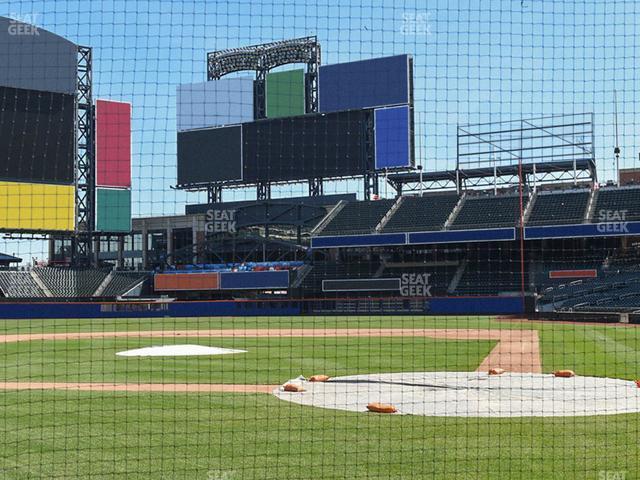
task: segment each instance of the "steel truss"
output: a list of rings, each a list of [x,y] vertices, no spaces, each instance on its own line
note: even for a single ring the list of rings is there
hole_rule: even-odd
[[[78,46],[76,110],[76,164],[75,213],[76,217],[75,230],[72,240],[72,264],[77,265],[94,265],[95,261],[93,253],[93,241],[95,226],[95,191],[94,186],[95,146],[95,126],[94,109],[92,97],[92,49],[88,47]]]
[[[318,111],[318,70],[321,60],[321,49],[316,36],[309,36],[300,38],[207,53],[207,77],[209,81],[217,80],[228,74],[240,71],[254,71],[256,75],[254,83],[254,119],[266,119],[266,77],[270,70],[282,65],[294,63],[306,63],[305,84],[305,112],[310,113]],[[210,184],[206,186],[208,194],[208,202],[213,203],[220,202],[223,184]],[[271,193],[271,187],[269,182],[259,182],[257,186],[257,199],[270,199]],[[322,193],[322,183],[320,179],[311,179],[310,184],[310,195],[316,195]]]

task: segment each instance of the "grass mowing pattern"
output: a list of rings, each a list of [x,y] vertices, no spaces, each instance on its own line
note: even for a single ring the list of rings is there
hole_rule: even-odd
[[[210,479],[405,479],[428,478],[457,479],[510,479],[526,473],[531,479],[572,478],[599,479],[602,472],[625,472],[627,478],[635,478],[638,470],[640,419],[638,415],[533,419],[478,419],[381,416],[311,408],[283,402],[264,394],[194,394],[33,391],[4,391],[2,395],[2,445],[0,449],[0,478],[17,479],[47,478]],[[115,351],[157,343],[151,338],[98,339],[71,341],[44,341],[1,345],[3,362],[0,371],[5,380],[216,382],[246,383],[280,381],[296,374],[324,373],[339,374],[428,369],[447,370],[475,369],[493,342],[456,342],[423,338],[162,338],[158,343],[194,343],[246,349],[251,353],[206,359],[123,359],[115,357]],[[569,367],[581,374],[627,378],[640,377],[638,331],[635,327],[498,322],[487,318],[475,319],[399,317],[311,318],[80,321],[6,322],[0,328],[7,334],[39,332],[141,330],[151,329],[380,327],[403,328],[522,328],[539,330],[544,371]]]
[[[135,338],[38,341],[0,344],[0,355],[5,361],[0,373],[3,381],[19,381],[172,383],[280,384],[301,374],[309,376],[318,372],[332,376],[387,372],[442,370],[444,368],[463,371],[474,370],[495,345],[493,341],[453,341],[425,338],[380,337],[354,338],[341,337],[305,338],[288,337],[284,338]],[[196,344],[246,350],[247,353],[216,356],[190,357],[118,357],[115,352],[159,344]],[[445,365],[443,358],[449,358]]]

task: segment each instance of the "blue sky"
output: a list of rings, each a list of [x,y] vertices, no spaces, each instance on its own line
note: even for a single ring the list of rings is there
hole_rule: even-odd
[[[613,91],[617,89],[623,167],[638,166],[637,116],[640,88],[637,67],[640,54],[640,4],[632,0],[573,1],[493,0],[386,0],[334,2],[327,0],[159,1],[17,1],[0,1],[0,15],[22,18],[31,16],[37,25],[94,48],[94,80],[96,97],[130,101],[133,106],[133,143],[134,215],[182,213],[185,203],[201,201],[202,196],[170,190],[176,181],[175,152],[175,85],[205,80],[205,52],[305,35],[317,35],[323,49],[323,64],[402,53],[414,55],[418,159],[427,171],[447,169],[455,164],[457,124],[462,124],[564,113],[595,112],[596,152],[601,178],[613,178]],[[360,185],[342,181],[326,188],[328,193],[350,191]],[[306,187],[289,186],[276,190],[277,195],[303,194]],[[254,192],[231,191],[224,199],[253,198]]]

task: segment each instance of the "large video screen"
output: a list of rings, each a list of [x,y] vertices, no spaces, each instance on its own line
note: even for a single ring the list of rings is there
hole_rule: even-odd
[[[8,182],[0,181],[0,229],[12,231],[29,231],[38,230],[73,231],[75,223],[75,187],[71,185],[56,185],[37,183]]]
[[[75,136],[74,131],[75,111],[74,96],[62,93],[46,92],[8,87],[0,87],[0,180],[47,183],[70,184],[74,182],[74,148]]]
[[[412,146],[410,124],[410,120],[411,110],[407,105],[403,106],[375,109],[375,165],[378,170],[386,169],[405,168],[413,165],[414,161]]]
[[[362,174],[365,169],[365,157],[364,146],[366,135],[366,118],[370,112],[361,110],[265,120],[242,125],[243,135],[244,181],[282,181],[321,177],[325,178],[347,176]]]
[[[0,86],[71,94],[75,93],[77,81],[78,48],[76,44],[60,36],[41,28],[9,18],[0,16]]]
[[[285,71],[269,73],[266,77],[266,114],[267,118],[275,118],[302,115],[305,113],[305,88],[304,73],[303,69]]]
[[[242,179],[242,126],[232,126],[188,131],[178,132],[178,184],[186,184],[216,182]]]
[[[131,187],[131,105],[127,103],[102,100],[97,100],[96,105],[96,185],[100,186],[121,187]]]
[[[238,77],[236,78],[227,78],[199,83],[179,85],[177,91],[177,127],[178,131],[237,124],[254,120],[254,79],[250,77]]]
[[[127,232],[131,230],[131,190],[125,189],[97,188],[96,195],[97,214],[96,217],[96,230],[104,232]]]
[[[407,104],[411,102],[410,93],[411,76],[410,59],[408,55],[396,56],[321,66],[319,70],[319,111],[324,112],[330,112],[353,109],[368,108],[392,105]]]

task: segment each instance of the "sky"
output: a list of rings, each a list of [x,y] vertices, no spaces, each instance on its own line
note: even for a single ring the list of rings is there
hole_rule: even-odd
[[[133,118],[133,216],[181,214],[186,203],[202,203],[204,195],[173,190],[176,180],[176,85],[206,80],[206,52],[315,34],[322,47],[322,64],[406,53],[413,55],[417,161],[427,172],[454,168],[456,160],[456,133],[457,125],[572,113],[593,113],[597,164],[601,181],[614,178],[614,89],[617,93],[622,167],[639,167],[638,106],[640,99],[640,79],[636,73],[640,52],[640,2],[624,0],[468,0],[342,0],[144,1],[140,0],[100,1],[57,1],[0,0],[0,15],[27,21],[94,49],[94,97],[132,102]],[[325,187],[326,194],[358,191],[361,182],[336,182]],[[305,195],[306,185],[274,188],[274,196]],[[224,200],[255,199],[254,189],[225,192]],[[4,251],[36,248],[8,242]]]

